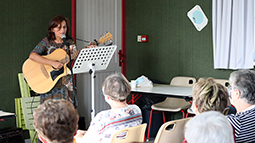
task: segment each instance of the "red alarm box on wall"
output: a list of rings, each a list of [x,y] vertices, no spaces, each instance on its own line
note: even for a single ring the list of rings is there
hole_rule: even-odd
[[[141,35],[141,42],[148,42],[148,35]]]

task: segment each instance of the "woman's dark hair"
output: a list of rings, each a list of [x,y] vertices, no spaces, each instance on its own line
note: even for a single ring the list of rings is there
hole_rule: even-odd
[[[66,22],[67,26],[66,37],[69,37],[69,28],[70,30],[69,20],[65,17],[61,15],[58,15],[56,16],[50,20],[48,27],[48,31],[47,36],[48,40],[55,40],[56,38],[54,32],[52,32],[52,29],[56,27],[60,24],[61,26],[61,22],[64,21]]]

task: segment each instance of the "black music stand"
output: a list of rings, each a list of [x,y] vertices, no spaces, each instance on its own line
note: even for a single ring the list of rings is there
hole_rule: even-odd
[[[93,119],[95,115],[94,95],[94,85],[95,75],[95,71],[104,70],[107,68],[115,51],[116,51],[117,47],[116,45],[113,45],[109,46],[103,46],[92,48],[85,48],[81,50],[73,66],[73,72],[74,74],[81,73],[90,73],[91,77],[91,96],[92,100],[91,119]]]

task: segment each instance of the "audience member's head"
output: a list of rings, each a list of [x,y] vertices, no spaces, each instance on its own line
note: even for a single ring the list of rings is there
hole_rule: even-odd
[[[233,104],[236,108],[238,113],[246,109],[247,107],[255,104],[255,71],[249,70],[239,70],[231,73],[230,76],[229,80],[230,82],[229,90],[231,95],[231,99]]]
[[[208,111],[196,116],[188,121],[185,126],[185,138],[187,143],[234,143],[234,140],[233,129],[230,123],[224,115],[219,112],[215,111]]]
[[[123,102],[126,101],[127,96],[129,95],[131,91],[131,87],[127,79],[120,73],[115,73],[108,76],[103,83],[102,88],[103,93],[105,96],[105,98],[107,98],[111,100],[119,102]],[[108,103],[107,99],[106,100]]]
[[[34,126],[40,137],[41,137],[48,143],[72,143],[73,139],[78,127],[78,121],[79,117],[77,111],[71,102],[64,100],[46,100],[43,104],[39,105],[37,109],[35,110],[33,114],[34,118]]]
[[[207,79],[200,78],[198,82],[194,85],[193,90],[193,106],[197,114],[208,111],[218,111],[222,113],[224,112],[228,105],[230,105],[229,101],[229,97],[228,93],[227,88],[220,84],[215,82],[212,77]]]

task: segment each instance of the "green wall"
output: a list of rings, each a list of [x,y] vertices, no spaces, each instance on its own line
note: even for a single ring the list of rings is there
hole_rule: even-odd
[[[179,75],[193,76],[197,78],[203,77],[227,78],[232,70],[213,70],[212,25],[212,2],[208,0],[134,0],[127,0],[127,78],[134,79],[142,75],[168,83],[172,77]],[[4,1],[2,0],[0,6],[0,62],[1,66],[0,73],[1,80],[0,85],[0,110],[15,112],[14,98],[20,97],[19,85],[17,75],[21,70],[22,64],[28,57],[30,52],[42,38],[46,36],[47,28],[49,20],[56,15],[61,14],[71,19],[71,0],[46,0],[42,1],[28,0],[21,0],[17,1],[12,0]],[[201,6],[209,21],[207,26],[200,32],[197,31],[187,16],[187,12],[197,4]],[[144,34],[149,35],[149,43],[136,43],[137,35]],[[0,128],[15,126],[15,119],[12,119],[7,122],[0,122]]]
[[[157,79],[164,83],[169,83],[172,78],[177,75],[192,76],[196,77],[197,79],[201,77],[210,77],[227,79],[232,70],[215,70],[213,67],[213,56],[212,33],[212,0],[131,0],[127,0],[127,61],[127,75],[128,79],[135,79],[140,76],[144,75],[152,79]],[[192,9],[196,5],[200,5],[208,19],[208,24],[202,31],[198,32],[187,16],[187,12]],[[149,35],[149,43],[137,43],[137,35],[144,35]]]
[[[0,57],[0,66],[1,64],[0,73],[0,110],[15,112],[14,98],[20,97],[20,93],[18,79],[17,74],[21,72],[23,62],[27,59],[31,50],[37,45],[40,40],[46,36],[48,24],[51,18],[55,16],[60,14],[65,16],[71,19],[71,0],[44,0],[40,1],[34,0],[1,0],[0,7],[0,50],[1,48]],[[6,122],[0,122],[0,128],[3,128],[12,126],[16,126],[15,119],[11,119]]]

